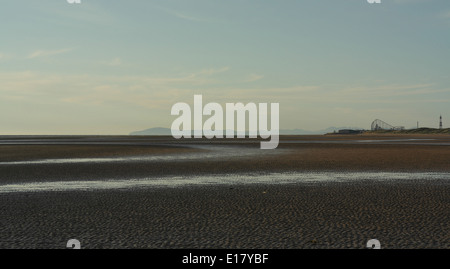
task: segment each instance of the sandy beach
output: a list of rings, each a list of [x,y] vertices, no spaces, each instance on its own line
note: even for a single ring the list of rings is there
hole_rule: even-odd
[[[363,136],[331,136],[283,136],[277,151],[260,151],[258,141],[241,140],[237,142],[224,140],[174,140],[168,137],[0,137],[0,248],[65,248],[66,241],[72,238],[80,240],[83,248],[149,248],[153,249],[186,248],[204,249],[231,248],[245,249],[364,248],[368,239],[377,238],[384,248],[450,248],[450,136]],[[108,189],[55,190],[51,187],[27,188],[27,184],[62,182],[115,182],[139,179],[150,181],[165,178],[167,183],[220,177],[238,178],[233,183],[181,184],[174,186],[121,187]],[[406,180],[383,178],[390,173],[423,173],[423,179]],[[247,183],[238,179],[243,175],[252,175],[254,179],[268,174],[272,182]],[[329,173],[332,179],[323,181],[304,181],[312,173]],[[299,178],[286,183],[276,183],[281,178],[278,174],[294,173]],[[356,178],[339,180],[339,175],[357,175]],[[430,180],[426,173],[439,173]],[[6,192],[14,184],[14,191]]]

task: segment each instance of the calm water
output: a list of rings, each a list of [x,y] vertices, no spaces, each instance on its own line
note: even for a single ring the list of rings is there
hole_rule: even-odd
[[[249,184],[290,184],[338,182],[365,181],[394,181],[398,182],[405,181],[427,181],[440,180],[450,184],[450,173],[398,173],[376,172],[307,172],[305,173],[276,173],[260,175],[252,174],[233,174],[208,176],[166,177],[159,177],[135,179],[112,180],[96,181],[72,181],[50,182],[42,182],[19,184],[0,185],[0,193],[40,192],[47,191],[74,191],[128,189],[159,188],[210,185],[226,185]]]

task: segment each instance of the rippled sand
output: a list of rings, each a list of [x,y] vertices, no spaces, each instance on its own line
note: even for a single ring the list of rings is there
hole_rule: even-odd
[[[79,239],[83,248],[364,248],[368,239],[379,239],[383,248],[450,248],[450,147],[428,143],[448,143],[448,137],[408,137],[408,139],[431,139],[414,144],[389,137],[318,136],[314,137],[286,137],[277,151],[269,152],[258,150],[258,143],[224,143],[213,141],[198,143],[140,138],[129,141],[124,138],[86,138],[79,145],[80,137],[65,139],[69,142],[47,138],[50,143],[27,145],[0,144],[0,248],[64,248],[68,239]],[[370,140],[385,140],[382,144]],[[354,142],[362,139],[366,142]]]

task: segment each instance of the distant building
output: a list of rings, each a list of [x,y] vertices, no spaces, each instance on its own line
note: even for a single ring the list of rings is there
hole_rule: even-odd
[[[340,134],[359,134],[363,132],[362,130],[345,129],[344,129],[342,129],[337,132]]]
[[[443,129],[442,119],[442,115],[440,115],[440,120],[439,129]]]

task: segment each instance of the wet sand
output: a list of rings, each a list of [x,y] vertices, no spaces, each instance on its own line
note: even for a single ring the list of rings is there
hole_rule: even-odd
[[[72,238],[80,240],[83,248],[275,248],[364,248],[368,239],[379,239],[383,248],[450,248],[450,178],[408,181],[398,180],[367,180],[362,179],[343,182],[302,182],[286,184],[231,184],[189,185],[173,188],[143,188],[104,190],[0,193],[0,248],[65,248],[66,241]],[[258,142],[232,144],[219,141],[204,141],[209,144],[223,144],[237,153],[255,151],[251,155],[225,154],[205,159],[189,158],[108,162],[13,164],[7,162],[68,158],[106,158],[139,156],[180,155],[195,156],[204,152],[191,141],[173,141],[168,138],[94,138],[87,141],[118,142],[137,142],[132,145],[92,145],[82,144],[22,145],[0,145],[0,191],[3,185],[36,182],[80,180],[103,180],[181,176],[209,176],[229,174],[236,175],[248,173],[337,172],[450,172],[450,146],[404,144],[404,142],[385,142],[390,144],[346,142],[360,140],[393,140],[385,136],[291,136],[282,138],[285,142],[298,140],[303,143],[280,143],[278,155],[258,150]],[[447,136],[407,137],[423,143],[450,142]],[[59,139],[45,138],[52,142]]]

